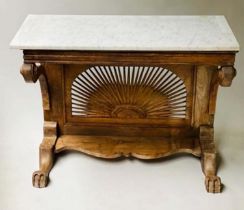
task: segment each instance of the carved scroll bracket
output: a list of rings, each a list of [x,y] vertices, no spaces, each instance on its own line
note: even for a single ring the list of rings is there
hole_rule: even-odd
[[[21,68],[20,72],[24,78],[25,82],[30,83],[35,83],[38,79],[41,74],[43,74],[43,67],[42,65],[38,65],[38,66],[35,64],[28,64],[24,63]]]
[[[43,109],[46,110],[50,110],[50,100],[48,88],[48,85],[46,77],[44,73],[44,67],[41,65],[32,64],[28,64],[24,63],[21,68],[20,72],[24,78],[25,82],[30,83],[35,83],[38,79],[39,81],[41,90],[43,105]]]
[[[232,81],[236,75],[236,69],[232,66],[223,66],[219,69],[218,74],[218,81],[220,85],[224,87],[228,87],[231,86],[232,82]]]

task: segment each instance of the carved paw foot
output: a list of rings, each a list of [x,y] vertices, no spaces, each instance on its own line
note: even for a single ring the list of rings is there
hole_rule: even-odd
[[[39,171],[35,171],[33,174],[32,178],[33,186],[37,188],[43,188],[47,186],[48,182],[48,174],[44,173],[46,172]]]
[[[221,192],[221,188],[222,186],[220,177],[216,176],[206,176],[205,180],[205,184],[207,192],[214,193],[219,193]]]

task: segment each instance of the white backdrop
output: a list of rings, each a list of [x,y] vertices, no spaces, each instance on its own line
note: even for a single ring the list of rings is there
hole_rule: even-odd
[[[41,109],[41,98],[38,84],[25,84],[19,72],[19,68],[22,63],[22,52],[9,49],[9,43],[27,14],[89,14],[172,15],[225,15],[242,48],[244,44],[244,0],[188,0],[184,1],[178,0],[125,0],[121,1],[105,0],[44,0],[40,1],[30,0],[0,0],[0,136],[0,210],[47,209],[45,210],[80,209],[88,210],[131,209],[145,210],[152,209],[189,209],[209,210],[218,208],[224,210],[244,210],[244,184],[243,180],[244,168],[243,164],[244,156],[244,91],[243,87],[244,81],[244,62],[242,49],[238,54],[236,60],[236,68],[238,72],[231,88],[220,88],[219,92],[215,125],[215,135],[221,157],[219,173],[223,182],[226,186],[222,194],[214,195],[206,193],[204,187],[204,177],[201,172],[199,159],[189,156],[183,156],[149,163],[136,160],[106,161],[88,157],[79,153],[69,153],[60,157],[50,175],[51,182],[48,188],[39,190],[32,187],[31,180],[31,173],[38,168],[38,147],[42,137],[42,129],[43,117]]]

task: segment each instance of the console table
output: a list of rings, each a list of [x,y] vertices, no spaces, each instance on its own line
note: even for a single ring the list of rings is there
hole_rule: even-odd
[[[226,87],[230,86],[236,74],[234,66],[235,54],[239,51],[239,46],[227,22],[223,16],[103,16],[29,15],[10,44],[12,48],[24,50],[24,63],[21,68],[21,72],[26,82],[34,83],[39,80],[42,96],[44,116],[44,137],[40,147],[40,169],[33,173],[33,186],[40,188],[45,187],[48,182],[49,173],[52,167],[55,154],[67,150],[75,150],[97,157],[106,158],[133,157],[143,159],[151,159],[160,158],[178,153],[188,153],[200,157],[205,178],[205,185],[208,192],[216,193],[221,191],[221,180],[216,174],[216,150],[214,142],[214,121],[217,93],[219,85]]]

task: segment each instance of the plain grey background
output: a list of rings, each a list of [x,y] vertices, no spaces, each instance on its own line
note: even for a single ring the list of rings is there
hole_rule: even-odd
[[[225,185],[223,193],[214,195],[206,193],[204,187],[204,177],[201,171],[199,159],[189,156],[182,156],[149,163],[137,160],[107,161],[89,157],[79,153],[70,153],[60,156],[50,175],[51,181],[49,187],[44,189],[36,189],[32,187],[31,180],[32,172],[38,168],[38,147],[42,137],[42,129],[43,117],[41,109],[41,96],[38,84],[25,84],[19,72],[19,68],[22,63],[22,51],[9,50],[9,43],[27,14],[96,14],[163,15],[225,15],[240,45],[244,47],[244,0],[238,0],[142,0],[91,0],[87,1],[83,0],[0,0],[0,112],[0,210],[15,210],[44,209],[48,210],[77,209],[91,210],[130,209],[146,210],[151,209],[157,210],[162,209],[187,209],[210,210],[214,209],[231,210],[244,210],[244,167],[243,163],[244,157],[243,151],[244,147],[244,91],[243,87],[244,81],[244,61],[242,49],[236,57],[236,68],[238,73],[231,88],[220,88],[219,91],[215,124],[215,136],[219,152],[222,157],[218,174]]]

